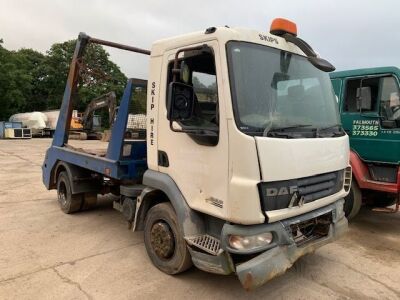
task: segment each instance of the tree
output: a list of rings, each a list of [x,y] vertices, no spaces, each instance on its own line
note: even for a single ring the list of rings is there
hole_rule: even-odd
[[[25,91],[25,102],[23,106],[23,111],[36,111],[45,110],[47,107],[47,102],[46,100],[48,95],[46,91],[41,83],[45,75],[42,67],[45,62],[45,56],[41,53],[31,49],[22,49],[15,53],[23,62],[23,66],[18,67],[28,76],[29,80],[29,90]]]
[[[7,120],[12,114],[20,112],[59,109],[65,89],[69,68],[75,47],[76,40],[53,44],[49,51],[44,55],[32,49],[21,49],[17,51],[10,51],[4,48],[0,38],[0,120]],[[89,44],[84,54],[78,87],[78,100],[75,108],[83,112],[90,100],[110,91],[115,91],[118,101],[121,98],[127,79],[118,66],[109,59],[109,55],[100,45]],[[105,112],[102,116],[107,120],[108,116]]]
[[[23,111],[26,101],[26,97],[31,93],[32,89],[31,81],[32,79],[30,74],[26,70],[28,62],[24,56],[14,51],[9,51],[2,46],[2,39],[0,45],[0,120],[7,120],[9,116],[19,111]]]
[[[78,99],[76,108],[80,111],[83,111],[91,100],[101,95],[111,91],[115,91],[118,101],[122,95],[127,79],[116,64],[109,60],[109,54],[104,50],[102,46],[95,44],[89,44],[86,49],[83,60],[78,87]],[[60,107],[67,79],[70,64],[75,47],[76,39],[62,43],[54,44],[47,53],[43,74],[46,74],[43,80],[43,84],[48,92],[48,108],[56,108]]]

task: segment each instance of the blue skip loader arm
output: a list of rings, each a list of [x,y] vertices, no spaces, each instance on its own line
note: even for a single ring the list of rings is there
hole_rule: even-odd
[[[89,43],[94,43],[108,46],[139,53],[150,55],[150,51],[106,41],[92,38],[80,32],[76,45],[70,68],[56,129],[51,147],[47,150],[42,169],[43,182],[47,189],[55,188],[55,170],[58,163],[65,163],[104,175],[117,180],[130,179],[136,180],[140,178],[147,167],[146,158],[146,141],[124,141],[132,94],[132,90],[138,87],[146,87],[147,83],[145,80],[133,79],[129,79],[125,88],[116,120],[111,131],[111,137],[105,157],[101,157],[80,151],[67,146],[73,107],[73,97],[77,92],[77,86],[83,54],[86,47]]]

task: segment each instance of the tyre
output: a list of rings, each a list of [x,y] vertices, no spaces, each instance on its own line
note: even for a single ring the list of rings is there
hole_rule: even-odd
[[[349,219],[351,219],[355,217],[358,213],[361,207],[362,201],[362,195],[357,183],[356,182],[353,177],[353,179],[351,184],[351,188],[349,193],[345,198],[344,208],[345,216]]]
[[[192,266],[192,261],[177,219],[176,214],[170,203],[161,203],[152,207],[148,212],[145,220],[144,233],[144,237],[146,250],[153,264],[159,269],[165,273],[170,274],[177,274],[185,271]]]
[[[57,181],[57,192],[58,200],[61,209],[64,213],[69,214],[79,211],[81,207],[83,199],[83,194],[72,194],[71,182],[68,175],[66,171],[62,171],[59,175]]]

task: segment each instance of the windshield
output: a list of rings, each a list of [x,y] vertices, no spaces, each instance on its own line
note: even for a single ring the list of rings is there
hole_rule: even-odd
[[[270,135],[267,133],[279,130],[303,132],[315,131],[319,129],[331,129],[336,127],[336,131],[340,129],[340,121],[336,101],[328,73],[320,71],[309,62],[306,57],[261,45],[244,42],[237,42],[233,41],[228,43],[228,57],[233,103],[236,122],[240,130],[251,135]]]

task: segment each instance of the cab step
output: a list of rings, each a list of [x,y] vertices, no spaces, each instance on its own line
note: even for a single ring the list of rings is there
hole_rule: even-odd
[[[220,242],[218,239],[211,236],[207,234],[204,235],[200,235],[191,237],[185,237],[185,239],[190,246],[196,247],[210,254],[214,255],[218,255],[224,251],[220,248]]]

